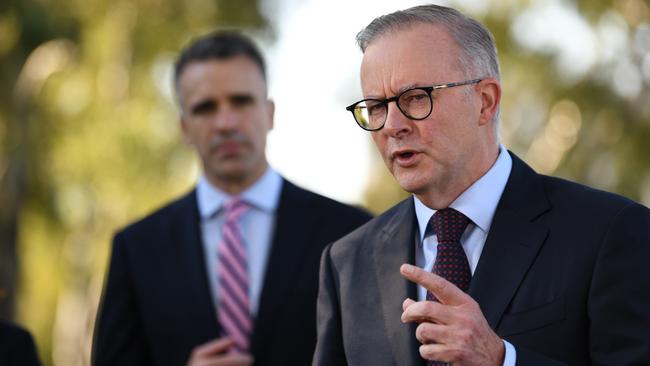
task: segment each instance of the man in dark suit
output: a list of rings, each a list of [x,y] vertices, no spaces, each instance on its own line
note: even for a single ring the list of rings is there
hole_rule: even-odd
[[[263,58],[252,42],[238,32],[220,32],[195,40],[181,55],[175,67],[175,81],[181,112],[181,124],[185,140],[195,148],[202,161],[204,174],[192,192],[123,230],[115,236],[110,267],[95,331],[93,365],[305,365],[311,361],[316,338],[316,305],[319,257],[325,245],[341,237],[369,219],[367,213],[300,188],[285,180],[268,165],[265,155],[266,135],[273,125],[274,103],[268,99]]]
[[[359,126],[369,131],[391,174],[412,196],[327,248],[322,256],[318,308],[318,339],[313,365],[524,365],[650,365],[650,209],[625,198],[537,173],[499,143],[497,125],[501,91],[496,50],[491,33],[480,23],[448,7],[423,5],[377,18],[356,36],[364,55],[361,70],[361,84],[365,99],[348,107]]]
[[[0,365],[7,366],[40,366],[35,344],[30,333],[24,329],[14,324],[0,321]]]

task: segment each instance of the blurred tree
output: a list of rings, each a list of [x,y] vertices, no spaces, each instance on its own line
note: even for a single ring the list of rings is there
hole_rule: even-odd
[[[172,65],[177,52],[191,37],[216,27],[236,26],[259,32],[267,30],[267,23],[260,14],[257,1],[197,0],[180,1],[166,0],[99,0],[41,1],[5,0],[0,4],[0,82],[4,87],[0,89],[0,318],[16,318],[34,332],[44,365],[87,365],[92,328],[106,264],[111,234],[116,228],[149,211],[173,195],[189,188],[196,166],[193,155],[180,144],[171,88]]]
[[[541,173],[557,175],[599,188],[617,192],[650,206],[650,68],[650,6],[644,0],[586,1],[493,1],[477,6],[472,2],[456,1],[455,5],[462,9],[464,4],[473,5],[465,10],[485,23],[494,34],[499,51],[503,91],[501,121],[502,142]],[[383,173],[368,189],[365,200],[373,212],[380,213],[407,195],[388,174],[378,158],[376,164]]]

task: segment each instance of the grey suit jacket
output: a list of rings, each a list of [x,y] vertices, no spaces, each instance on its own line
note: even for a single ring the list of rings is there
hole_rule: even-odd
[[[513,155],[513,168],[503,195],[499,203],[480,259],[468,293],[478,302],[491,328],[517,348],[517,365],[650,365],[650,265],[650,209],[625,198],[555,178],[539,175]],[[318,304],[318,339],[313,365],[422,365],[414,325],[401,323],[402,303],[406,297],[416,298],[416,286],[400,276],[399,268],[402,263],[414,263],[415,236],[417,231],[413,200],[409,198],[327,248],[322,255]]]

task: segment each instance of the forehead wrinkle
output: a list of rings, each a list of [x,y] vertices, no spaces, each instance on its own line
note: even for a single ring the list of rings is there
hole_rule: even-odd
[[[371,66],[365,65],[373,71],[371,72],[366,68],[366,72],[361,74],[362,84],[362,89],[371,86],[373,90],[369,91],[366,95],[364,92],[364,98],[369,99],[380,99],[389,98],[398,94],[405,90],[410,88],[414,84],[404,85],[400,86],[397,80],[400,66],[393,63],[389,63],[389,60],[383,58],[378,62],[374,59]]]
[[[458,52],[447,31],[439,26],[433,26],[426,24],[400,29],[393,34],[381,36],[371,43],[365,51],[361,69],[362,89],[364,89],[364,98],[373,99],[389,98],[400,94],[409,89],[419,87],[428,87],[436,84],[442,75],[448,71],[438,70],[439,63],[430,61],[431,59],[448,60],[451,65],[445,64],[452,69],[458,69],[457,60]],[[415,57],[399,56],[408,43],[408,49],[422,48],[429,56],[422,55]],[[419,32],[416,37],[412,35]],[[432,71],[431,65],[435,65]],[[423,38],[422,35],[429,35]]]

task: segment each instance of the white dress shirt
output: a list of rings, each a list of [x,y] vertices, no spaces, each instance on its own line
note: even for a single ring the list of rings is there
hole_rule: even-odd
[[[512,166],[512,159],[505,148],[501,144],[499,154],[495,162],[489,170],[466,190],[454,201],[448,206],[464,214],[470,221],[460,240],[469,262],[470,270],[473,276],[480,257],[498,204],[510,174]],[[430,219],[436,211],[423,204],[417,197],[413,196],[420,237],[420,242],[416,249],[416,264],[428,271],[432,270],[437,254],[437,237],[433,233],[425,237],[426,228]],[[513,346],[504,340],[506,351],[503,366],[515,365],[516,359],[516,352]],[[420,301],[426,299],[426,289],[418,285],[418,297]]]
[[[240,218],[240,225],[245,243],[248,263],[249,282],[250,312],[254,317],[257,313],[269,251],[275,226],[275,216],[283,183],[283,180],[278,173],[269,167],[259,180],[238,196],[251,206]],[[214,305],[218,304],[218,248],[222,235],[221,231],[225,218],[223,206],[232,197],[215,187],[203,176],[198,181],[196,190],[198,207],[201,221],[200,225],[205,256],[208,280]]]

